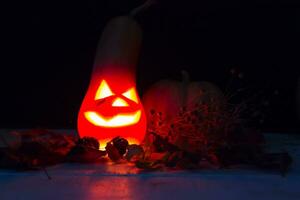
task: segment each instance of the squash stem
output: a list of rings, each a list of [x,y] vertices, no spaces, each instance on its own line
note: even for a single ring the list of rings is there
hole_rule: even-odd
[[[142,12],[147,9],[151,6],[156,3],[156,0],[147,0],[145,3],[135,8],[130,12],[130,16],[134,17],[135,16],[141,12]]]

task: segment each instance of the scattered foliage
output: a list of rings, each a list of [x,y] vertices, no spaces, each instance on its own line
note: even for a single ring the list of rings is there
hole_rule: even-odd
[[[247,122],[244,113],[250,111],[245,101],[234,105],[229,103],[230,95],[224,95],[223,102],[217,102],[212,99],[206,99],[206,101],[198,101],[192,105],[182,106],[177,114],[171,119],[166,120],[165,113],[152,109],[148,118],[148,123],[146,137],[141,145],[131,144],[124,138],[120,137],[116,137],[107,143],[104,151],[98,149],[100,145],[97,139],[90,137],[78,138],[72,135],[59,133],[42,129],[38,129],[23,131],[14,131],[6,135],[0,135],[0,168],[5,168],[21,170],[44,169],[48,177],[49,177],[44,167],[64,162],[94,163],[105,162],[110,160],[114,162],[127,162],[134,163],[136,167],[145,170],[151,170],[187,169],[192,170],[229,168],[242,165],[253,166],[263,170],[274,170],[278,171],[283,175],[287,172],[292,162],[291,156],[286,152],[270,153],[266,153],[265,148],[265,140],[263,134],[256,128],[251,128]]]

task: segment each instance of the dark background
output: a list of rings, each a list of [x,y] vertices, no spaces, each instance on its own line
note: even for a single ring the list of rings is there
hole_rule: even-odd
[[[258,118],[260,128],[265,131],[288,132],[299,132],[296,97],[297,93],[297,81],[299,76],[300,30],[300,4],[289,0],[274,1],[268,0],[227,0],[208,0],[182,1],[166,0],[159,3],[136,17],[143,29],[144,38],[138,69],[138,89],[142,93],[154,82],[163,78],[179,79],[181,69],[187,70],[193,80],[209,80],[220,86],[224,91],[227,86],[232,93],[240,88],[244,88],[236,101],[241,101],[257,94],[257,99],[253,104],[265,114]],[[1,31],[3,35],[1,41],[2,52],[1,67],[1,107],[0,128],[76,128],[76,115],[88,84],[97,43],[106,22],[113,17],[124,14],[144,2],[139,0],[126,1],[120,0],[67,1],[13,1],[2,7]],[[230,73],[234,68],[235,74]]]

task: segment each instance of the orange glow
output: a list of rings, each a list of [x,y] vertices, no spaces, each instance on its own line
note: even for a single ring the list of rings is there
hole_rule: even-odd
[[[138,99],[137,94],[134,88],[132,88],[130,89],[122,94],[122,95],[131,100],[137,103],[138,103]]]
[[[135,81],[134,76],[124,69],[120,71],[118,67],[107,67],[99,68],[96,69],[105,69],[105,71],[94,71],[91,81],[80,108],[78,116],[78,130],[80,137],[93,137],[99,141],[100,141],[100,148],[103,149],[107,142],[118,136],[124,138],[133,144],[140,144],[143,140],[146,133],[146,116],[142,104],[136,91]]]
[[[142,39],[142,31],[139,25],[132,17],[122,16],[111,20],[104,29],[103,33],[98,43],[90,81],[78,113],[77,124],[78,132],[80,137],[93,137],[99,141],[110,140],[118,136],[123,138],[132,140],[137,144],[142,142],[146,133],[146,115],[138,94],[136,90],[136,67],[138,60]]]
[[[114,100],[112,106],[115,107],[126,107],[130,105],[124,100],[120,98],[118,98]]]
[[[114,93],[113,93],[105,80],[103,80],[100,85],[97,91],[95,96],[95,100],[101,99],[114,95]]]
[[[99,140],[100,147],[99,145],[99,150],[105,150],[106,144],[112,140],[109,138],[107,139],[105,139]],[[133,144],[138,144],[140,143],[137,139],[133,138],[126,138],[128,142],[130,145]]]
[[[141,116],[141,111],[136,111],[135,113],[131,114],[118,114],[115,116],[111,118],[106,118],[95,112],[91,111],[87,112],[85,112],[85,116],[88,121],[96,126],[109,127],[115,127],[126,126],[130,125],[135,124],[138,122]]]
[[[100,148],[103,149],[107,142],[118,136],[123,137],[133,144],[139,144],[143,141],[146,131],[146,118],[144,110],[136,90],[134,82],[126,76],[122,77],[119,73],[115,78],[112,74],[104,79],[97,74],[91,78],[97,79],[91,81],[90,85],[79,111],[78,120],[78,129],[80,137],[88,136],[89,137],[93,137],[100,141]]]

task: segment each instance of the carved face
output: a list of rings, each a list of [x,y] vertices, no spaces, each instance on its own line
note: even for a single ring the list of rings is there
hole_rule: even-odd
[[[117,136],[123,137],[129,140],[130,143],[140,143],[144,137],[146,122],[143,108],[135,88],[135,86],[130,86],[126,85],[126,90],[123,86],[116,88],[116,84],[112,84],[107,80],[102,79],[98,85],[94,89],[87,93],[80,110],[78,121],[78,127],[80,136],[91,136],[97,138],[100,142],[100,146],[105,146],[105,143]]]
[[[107,127],[119,127],[131,125],[136,124],[140,120],[141,116],[141,110],[137,109],[139,101],[134,87],[130,88],[126,91],[120,95],[114,94],[105,80],[102,81],[95,95],[94,99],[97,106],[99,106],[99,110],[92,110],[84,112],[84,116],[88,121],[96,126]]]

